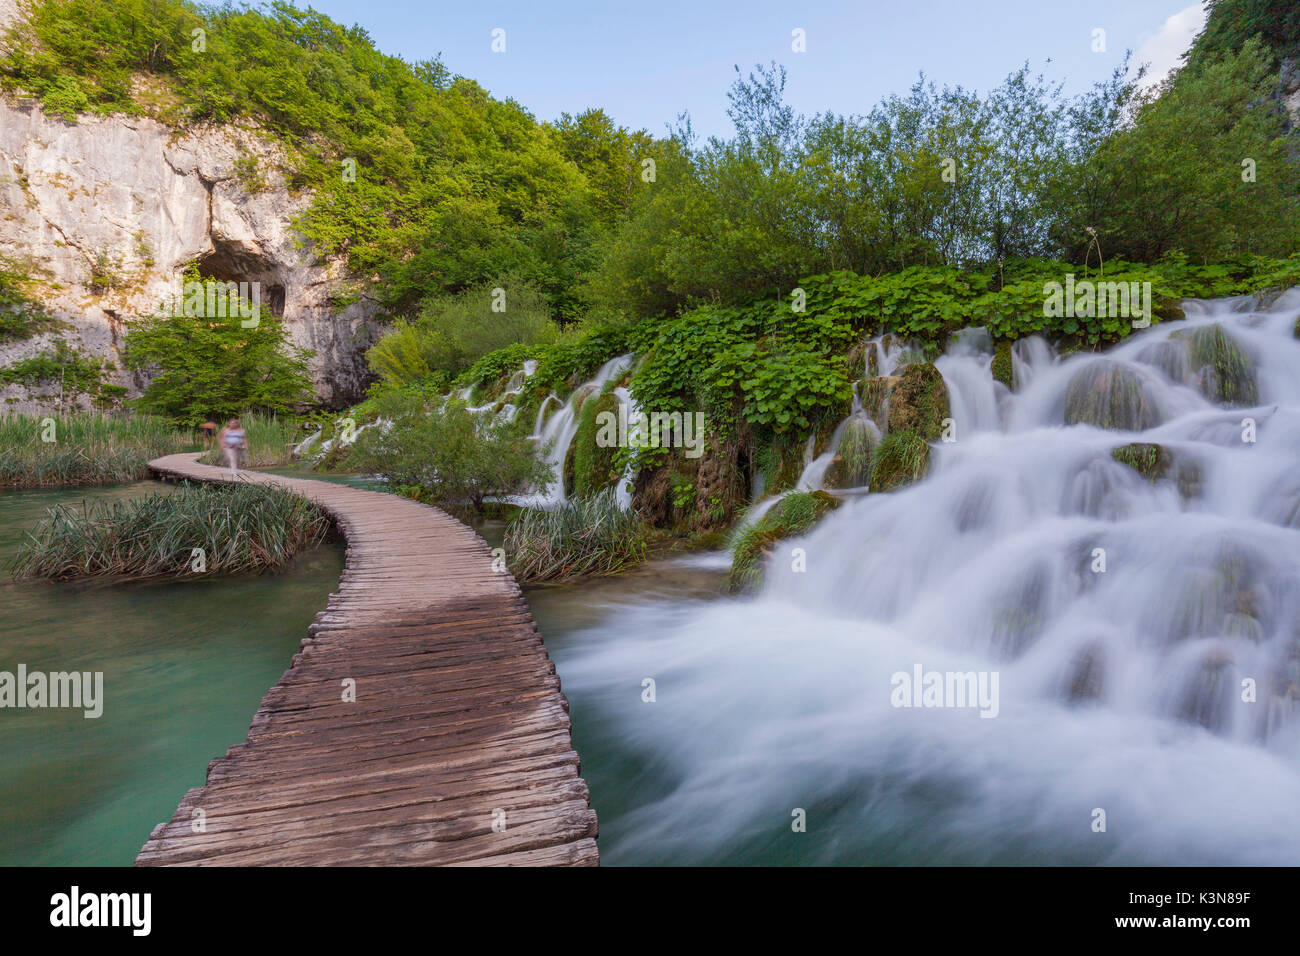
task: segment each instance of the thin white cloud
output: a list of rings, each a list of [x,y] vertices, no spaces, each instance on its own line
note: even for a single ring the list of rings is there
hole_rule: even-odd
[[[1207,4],[1202,0],[1170,16],[1156,32],[1142,43],[1135,55],[1136,64],[1146,63],[1150,66],[1143,85],[1155,85],[1165,78],[1171,70],[1181,65],[1181,58],[1205,24],[1207,13]]]

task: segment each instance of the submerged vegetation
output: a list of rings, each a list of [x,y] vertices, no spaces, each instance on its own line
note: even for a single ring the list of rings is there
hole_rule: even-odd
[[[550,509],[524,509],[508,524],[503,545],[510,569],[520,582],[536,582],[582,575],[614,573],[643,562],[646,554],[646,531],[640,516],[619,507],[612,490],[608,489],[587,497],[570,499]]]
[[[299,495],[267,485],[242,483],[232,485],[198,486],[186,484],[174,491],[126,501],[83,503],[79,511],[62,505],[49,510],[48,517],[31,533],[16,558],[13,570],[16,577],[62,579],[92,576],[139,578],[163,576],[183,577],[282,570],[299,552],[320,542],[330,530],[330,522],[320,510]]]
[[[0,487],[25,488],[115,484],[142,479],[148,476],[147,463],[158,456],[192,449],[196,444],[193,437],[177,430],[163,419],[139,415],[128,418],[113,418],[91,413],[80,413],[60,417],[0,416]]]

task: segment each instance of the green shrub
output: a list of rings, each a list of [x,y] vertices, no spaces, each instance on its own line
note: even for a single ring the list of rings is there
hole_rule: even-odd
[[[135,403],[139,410],[167,417],[177,424],[196,425],[210,418],[225,420],[249,409],[282,415],[312,400],[313,386],[307,363],[310,354],[290,344],[282,318],[263,308],[247,319],[242,318],[237,295],[232,293],[218,316],[188,315],[181,309],[129,322],[124,352],[126,367],[152,375],[146,391]],[[202,281],[194,269],[185,274],[186,281]]]
[[[79,510],[62,505],[49,509],[47,518],[30,534],[15,559],[14,576],[22,578],[68,578],[108,575],[135,578],[166,576],[185,577],[280,570],[299,552],[322,541],[331,525],[323,513],[304,498],[282,489],[260,484],[240,483],[229,486],[184,485],[175,492],[122,501],[83,502]]]
[[[635,511],[619,509],[612,488],[597,494],[584,498],[573,498],[552,509],[524,509],[508,524],[503,545],[511,570],[520,582],[552,580],[580,575],[613,573],[644,561],[646,551],[645,530]]]
[[[25,271],[13,260],[0,256],[0,342],[25,339],[51,324],[51,318],[44,309],[28,292],[29,278]]]
[[[522,493],[532,488],[540,490],[551,480],[550,471],[537,455],[534,444],[516,423],[498,424],[470,414],[462,403],[453,402],[444,407],[426,408],[420,398],[395,392],[385,397],[378,413],[392,423],[386,431],[373,427],[359,434],[349,457],[357,469],[386,476],[393,484],[419,489],[419,498],[453,508],[471,507],[481,514],[488,499]]]
[[[103,360],[84,354],[57,339],[51,349],[0,368],[0,384],[20,384],[30,388],[41,386],[60,387],[64,395],[70,398],[81,394],[96,396],[100,394],[105,365]]]

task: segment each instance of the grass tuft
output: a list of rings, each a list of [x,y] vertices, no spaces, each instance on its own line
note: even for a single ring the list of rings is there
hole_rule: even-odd
[[[595,574],[610,574],[638,564],[645,559],[646,539],[643,523],[636,512],[619,508],[612,488],[590,497],[572,499],[552,509],[524,509],[507,527],[503,545],[510,568],[519,582],[532,582]]]
[[[12,570],[15,577],[62,579],[98,576],[131,578],[188,577],[281,570],[302,550],[320,543],[331,528],[328,517],[306,499],[280,488],[250,483],[214,486],[185,484],[173,492],[124,501],[82,502],[80,509],[61,505],[47,510],[47,516],[21,546]],[[202,550],[201,564],[195,550]]]
[[[162,455],[193,449],[198,444],[194,437],[176,429],[163,419],[139,415],[119,419],[92,413],[77,413],[59,417],[12,415],[0,417],[0,488],[26,488],[106,485],[139,480],[148,476],[147,462]]]

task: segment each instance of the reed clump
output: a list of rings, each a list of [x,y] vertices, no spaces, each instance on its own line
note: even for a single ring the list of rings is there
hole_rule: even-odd
[[[524,509],[507,528],[503,546],[511,570],[520,582],[532,582],[584,575],[613,573],[642,562],[646,552],[646,536],[642,521],[636,511],[619,509],[613,488],[588,497],[572,499],[552,509]]]
[[[105,485],[139,480],[148,476],[147,463],[155,457],[195,448],[195,439],[162,419],[149,416],[112,417],[84,412],[58,416],[41,417],[15,414],[0,416],[0,488],[31,488]]]
[[[20,548],[13,567],[14,577],[60,579],[102,576],[130,578],[187,577],[282,570],[298,553],[321,542],[332,528],[329,519],[308,500],[273,486],[246,483],[211,486],[185,484],[173,492],[126,500],[82,502],[80,507],[58,506],[47,509],[47,515]]]

